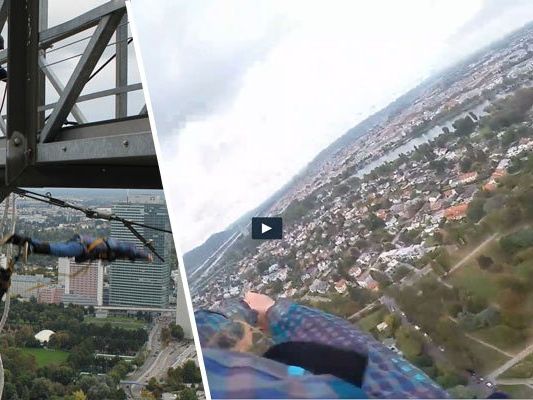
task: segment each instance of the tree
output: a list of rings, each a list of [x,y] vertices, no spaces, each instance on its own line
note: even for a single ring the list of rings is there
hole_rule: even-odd
[[[363,223],[367,228],[370,231],[377,230],[377,229],[385,227],[385,222],[378,217],[373,213],[370,213],[369,217],[364,221],[363,222]]]
[[[515,233],[510,234],[505,236],[501,238],[499,242],[501,247],[507,254],[511,255],[523,249],[533,246],[533,228],[528,228]]]
[[[493,264],[494,263],[491,257],[483,255],[480,255],[477,259],[478,264],[480,268],[485,270],[491,267]]]
[[[32,385],[31,391],[30,400],[43,400],[50,399],[54,393],[53,385],[51,381],[45,378],[37,378],[33,380]]]
[[[471,170],[473,162],[473,161],[470,157],[466,156],[461,159],[459,164],[460,170],[461,172],[465,173]]]
[[[258,262],[256,266],[258,273],[261,275],[265,274],[269,267],[269,263],[267,261],[263,260],[262,260]]]
[[[396,331],[401,325],[401,321],[400,317],[396,314],[387,314],[389,315],[385,316],[384,321],[388,326],[392,335],[394,335]]]
[[[112,379],[115,384],[117,384],[126,376],[128,372],[130,372],[132,368],[131,365],[123,360],[121,360],[117,362],[117,364],[108,372],[108,376]]]
[[[76,373],[73,369],[68,366],[64,365],[58,366],[53,364],[39,370],[39,374],[41,374],[45,377],[55,382],[60,383],[65,386],[69,384],[75,379]]]
[[[484,207],[485,201],[484,199],[480,198],[476,198],[468,205],[467,212],[467,218],[471,221],[475,223],[479,222],[485,215]]]
[[[377,297],[376,293],[368,289],[360,287],[354,287],[348,286],[348,292],[351,299],[356,302],[361,306],[365,305],[375,300]]]
[[[407,359],[411,360],[420,355],[422,351],[423,342],[420,336],[414,331],[403,326],[397,329],[395,336],[399,347],[405,355]]]
[[[184,334],[183,328],[179,325],[173,323],[169,325],[170,329],[171,336],[178,341],[182,341],[183,340],[185,335]]]
[[[438,384],[439,383],[442,387],[446,389],[458,386],[458,385],[462,385],[467,384],[467,382],[466,378],[453,371],[448,371],[443,375],[442,375],[436,378]]]
[[[185,362],[183,366],[182,373],[183,382],[188,383],[197,383],[201,382],[201,376],[199,368],[198,368],[193,360],[189,360]]]
[[[165,345],[169,343],[171,338],[171,332],[169,328],[167,327],[163,327],[161,330],[161,339],[162,341]]]
[[[184,388],[179,394],[179,400],[197,400],[197,397],[196,392],[194,389],[190,388]]]
[[[73,393],[73,400],[87,400],[87,397],[84,392],[80,389],[79,389],[74,392]]]
[[[146,390],[147,390],[152,393],[155,397],[156,398],[160,398],[163,392],[163,390],[161,386],[155,377],[151,377],[146,386]]]
[[[453,126],[455,130],[455,134],[461,136],[465,136],[469,135],[474,132],[476,125],[476,124],[472,119],[471,117],[467,115],[466,117],[455,120],[452,125]]]
[[[376,270],[371,270],[370,273],[371,277],[379,283],[380,287],[384,287],[389,286],[392,282],[388,276],[384,273],[380,271]]]
[[[432,169],[439,175],[444,173],[446,169],[446,163],[445,161],[441,159],[442,160],[434,160],[430,161],[429,166]]]
[[[70,336],[67,332],[63,331],[59,331],[52,335],[48,344],[48,346],[57,349],[67,349],[71,348],[72,344]]]
[[[141,399],[144,400],[156,400],[156,396],[151,392],[146,389],[142,389],[141,392]]]

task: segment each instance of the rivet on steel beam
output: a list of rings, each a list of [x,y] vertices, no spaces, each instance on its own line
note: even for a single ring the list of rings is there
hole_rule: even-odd
[[[128,140],[124,140],[123,143],[124,147],[128,147],[129,145],[129,141]]]
[[[15,137],[13,140],[14,145],[17,146],[21,145],[22,142],[20,138],[19,137]]]
[[[63,152],[66,152],[67,151],[67,147],[65,146],[63,146],[62,149]]]

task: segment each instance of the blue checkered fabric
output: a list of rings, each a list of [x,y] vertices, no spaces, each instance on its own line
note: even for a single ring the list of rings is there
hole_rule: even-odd
[[[211,397],[215,399],[241,398],[258,399],[310,398],[317,399],[352,398],[367,398],[363,391],[357,387],[331,375],[314,375],[304,371],[294,375],[293,367],[249,353],[242,353],[216,349],[208,348],[203,350],[203,356],[206,369]]]
[[[376,340],[370,335],[359,330],[352,324],[341,318],[307,307],[298,305],[287,300],[279,300],[269,310],[267,314],[274,343],[290,341],[311,341],[354,351],[368,356],[368,363],[363,382],[362,389],[369,397],[376,398],[448,398],[448,394],[435,383],[423,372]]]
[[[212,398],[448,398],[448,394],[437,385],[423,372],[384,346],[368,334],[362,332],[345,320],[312,308],[301,306],[281,298],[267,313],[273,344],[294,341],[305,341],[318,343],[358,352],[369,357],[361,389],[332,375],[314,375],[309,372],[252,354],[236,352],[213,347],[209,345],[212,336],[228,329],[233,317],[253,324],[256,319],[255,313],[242,301],[230,301],[219,305],[216,312],[201,310],[195,313]]]

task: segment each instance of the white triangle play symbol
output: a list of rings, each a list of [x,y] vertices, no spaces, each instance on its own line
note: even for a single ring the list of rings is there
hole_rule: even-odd
[[[273,229],[269,226],[262,223],[261,226],[261,232],[262,234],[271,230]]]

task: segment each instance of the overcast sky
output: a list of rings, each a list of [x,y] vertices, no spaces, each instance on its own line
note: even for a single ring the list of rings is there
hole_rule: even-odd
[[[225,228],[245,212],[257,206],[307,164],[319,151],[367,116],[381,108],[434,72],[511,31],[533,18],[533,2],[526,0],[414,0],[323,1],[231,0],[221,1],[132,0],[133,11],[161,146],[163,177],[167,199],[174,212],[183,250],[187,251],[206,240],[210,235]]]
[[[89,36],[94,32],[94,27],[57,43],[47,54],[47,63],[52,65],[48,66],[59,78],[64,86],[66,84],[80,57],[73,57],[81,54],[87,45]],[[100,5],[108,2],[108,0],[86,0],[82,1],[62,0],[49,0],[48,20],[48,26],[52,27],[76,17]],[[92,121],[109,119],[114,117],[114,96],[83,102],[79,106],[88,120]],[[85,94],[107,89],[114,87],[115,71],[115,63],[111,62],[101,73],[87,84],[82,93]],[[129,60],[128,78],[130,84],[140,82],[135,53],[132,44],[128,49],[130,55]],[[142,91],[129,93],[129,110],[132,115],[139,112],[144,104],[144,97]],[[56,102],[59,96],[48,82],[47,87],[47,103]],[[97,68],[115,52],[115,46],[111,44],[106,49],[102,58],[97,65]],[[72,45],[63,47],[66,44],[76,41],[80,39],[86,39]],[[7,27],[5,27],[3,33],[7,43]],[[0,96],[3,91],[4,83],[0,83]],[[114,43],[116,39],[112,38],[110,43]],[[4,107],[3,113],[7,112]],[[70,115],[69,120],[73,119]]]

